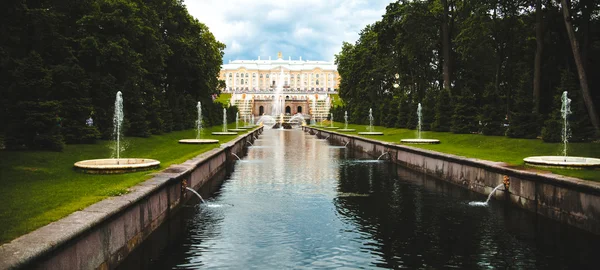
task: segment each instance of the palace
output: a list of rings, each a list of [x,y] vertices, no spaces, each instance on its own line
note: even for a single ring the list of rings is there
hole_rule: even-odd
[[[313,118],[317,121],[325,119],[328,115],[331,102],[330,94],[336,94],[340,79],[337,67],[333,62],[302,60],[301,56],[298,60],[284,60],[280,51],[277,60],[261,60],[259,56],[257,60],[236,60],[222,66],[219,79],[225,81],[226,86],[221,92],[233,94],[230,103],[239,107],[242,116],[250,115],[259,116],[266,114],[273,115],[275,104],[283,104],[282,112],[286,120],[297,114],[302,114],[305,119]],[[275,102],[278,98],[280,103]]]

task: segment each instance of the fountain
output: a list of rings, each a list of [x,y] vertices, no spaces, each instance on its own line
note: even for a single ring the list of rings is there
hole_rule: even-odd
[[[289,123],[292,125],[305,126],[306,124],[304,117],[305,116],[300,113],[298,113],[296,114],[290,118]]]
[[[245,129],[241,129],[239,126],[239,112],[236,112],[236,119],[235,117],[236,128],[234,129],[230,129],[227,131],[239,132],[243,132],[247,130]]]
[[[186,144],[207,144],[218,143],[219,141],[220,140],[210,139],[203,139],[201,138],[203,133],[202,122],[203,119],[202,114],[202,108],[200,100],[197,104],[197,113],[198,117],[196,121],[196,138],[194,139],[185,139],[179,140],[179,143]]]
[[[346,110],[344,116],[345,124],[344,129],[340,129],[337,131],[344,132],[353,132],[356,130],[354,129],[348,129],[348,115]]]
[[[334,117],[333,113],[330,113],[331,118],[330,125],[331,126],[325,128],[332,129],[337,129],[340,127],[336,127],[332,124],[334,124]]]
[[[359,135],[383,135],[383,133],[381,132],[375,132],[374,129],[373,124],[374,118],[372,114],[372,108],[370,108],[369,111],[369,124],[368,129],[367,127],[368,132],[358,132]]]
[[[421,137],[422,121],[422,108],[421,103],[418,103],[417,112],[418,119],[417,130],[417,138],[415,139],[401,139],[402,144],[403,143],[410,144],[436,144],[440,143],[440,141],[436,139],[422,139]]]
[[[257,124],[263,126],[268,129],[272,129],[277,123],[277,121],[273,116],[264,114],[264,115],[260,117],[257,121]]]
[[[232,132],[228,131],[227,124],[227,109],[224,108],[223,111],[223,123],[222,132],[212,132],[212,135],[237,135],[237,132]]]
[[[484,202],[469,202],[469,205],[474,206],[487,206],[492,196],[496,191],[497,190],[501,187],[505,185],[504,183],[495,187],[488,196],[486,201]]]
[[[528,157],[524,159],[525,164],[535,166],[550,167],[573,168],[589,168],[600,167],[600,159],[596,158],[581,157],[567,156],[567,150],[568,140],[570,136],[570,132],[568,120],[568,116],[571,114],[570,105],[571,101],[567,95],[567,91],[564,91],[561,98],[561,114],[563,122],[562,137],[563,147],[562,156],[536,156]]]
[[[206,202],[199,193],[194,190],[194,189],[187,187],[186,186],[186,190],[190,191],[194,194],[200,199],[203,204],[206,204]]]
[[[379,159],[385,155],[388,155],[389,153],[390,152],[385,152],[381,154],[377,159],[377,160],[381,160]]]
[[[159,167],[160,162],[156,160],[143,158],[120,158],[121,151],[122,123],[124,118],[123,109],[123,101],[122,94],[119,90],[116,95],[113,122],[113,137],[115,141],[114,150],[115,150],[114,157],[116,158],[104,159],[96,159],[79,161],[74,164],[75,168],[84,172],[89,173],[107,174],[116,173],[121,173],[138,171],[151,169]]]

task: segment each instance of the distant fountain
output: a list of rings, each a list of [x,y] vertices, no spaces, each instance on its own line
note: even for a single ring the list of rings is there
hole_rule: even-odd
[[[202,123],[203,119],[202,114],[202,109],[201,102],[199,101],[196,106],[197,110],[197,120],[195,121],[196,127],[196,139],[185,139],[179,140],[179,143],[190,144],[205,144],[218,143],[219,141],[220,140],[210,139],[201,139],[203,131]]]
[[[230,129],[227,131],[240,132],[246,131],[246,129],[241,129],[239,126],[239,112],[236,112],[236,119],[235,117],[236,128],[234,129]]]
[[[113,122],[114,151],[113,156],[117,158],[103,159],[96,159],[79,161],[74,164],[74,167],[79,170],[87,173],[108,174],[130,172],[145,170],[159,167],[160,163],[159,161],[151,159],[139,158],[120,158],[121,154],[122,124],[124,119],[123,108],[123,101],[122,94],[119,90],[116,95]]]
[[[196,121],[196,129],[197,127],[196,139],[201,139],[202,133],[202,120],[203,122],[202,115],[202,108],[201,103],[202,102],[198,101],[197,106],[197,113],[198,117]]]
[[[284,75],[283,68],[280,68],[280,74],[278,79],[277,77],[277,83],[274,96],[271,115],[275,117],[276,117],[283,113],[283,106],[284,104],[282,98],[282,93],[284,84]]]
[[[331,129],[337,129],[340,127],[335,127],[334,124],[334,115],[331,111],[330,116],[330,126],[326,128]]]
[[[236,132],[228,131],[227,122],[227,109],[225,108],[223,108],[223,121],[222,132],[212,132],[212,135],[235,135],[238,133]]]
[[[114,151],[114,155],[118,161],[120,157],[121,148],[120,143],[122,135],[122,123],[124,118],[122,93],[119,90],[116,95],[114,112],[113,119],[113,136],[115,143]]]
[[[374,118],[372,114],[372,108],[370,108],[369,111],[369,117],[368,115],[369,120],[369,124],[368,129],[367,127],[368,132],[358,132],[359,135],[383,135],[383,133],[381,132],[375,132],[374,129],[373,124]]]
[[[570,136],[570,130],[568,121],[568,117],[571,113],[570,106],[571,101],[568,97],[568,92],[564,91],[561,97],[561,114],[563,125],[561,136],[563,145],[562,156],[538,156],[528,157],[524,159],[524,162],[529,165],[537,166],[550,167],[577,168],[586,168],[600,167],[600,159],[596,158],[580,157],[567,156],[567,150],[568,140]]]
[[[469,202],[469,205],[474,206],[487,206],[492,196],[500,187],[504,186],[504,184],[499,184],[501,185],[496,186],[491,192],[488,196],[486,201],[484,202]]]
[[[344,124],[344,129],[340,129],[337,131],[346,132],[352,132],[356,130],[354,129],[348,129],[348,116],[347,111],[345,111],[344,116],[345,126]]]
[[[297,113],[297,114],[291,117],[289,121],[290,124],[293,125],[299,125],[303,126],[307,124],[306,123],[304,117],[305,116],[300,113]]]
[[[401,139],[402,144],[403,143],[412,144],[436,144],[440,143],[440,141],[436,139],[422,139],[421,137],[422,123],[422,108],[421,103],[418,103],[417,112],[418,121],[417,128],[417,139]]]

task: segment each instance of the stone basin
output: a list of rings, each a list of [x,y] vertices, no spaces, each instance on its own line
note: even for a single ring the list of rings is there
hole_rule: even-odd
[[[383,135],[383,133],[381,132],[358,132],[359,135]]]
[[[439,144],[440,142],[439,140],[435,139],[401,139],[401,143],[410,144]]]
[[[353,129],[338,129],[338,131],[343,132],[353,132],[357,130]]]
[[[239,133],[235,132],[213,132],[210,134],[215,135],[236,135]]]
[[[589,168],[600,167],[600,159],[596,158],[581,157],[567,156],[534,156],[525,158],[524,161],[527,165],[549,167],[577,168]]]
[[[237,129],[228,129],[228,131],[235,132],[244,132],[248,130],[241,128]]]
[[[209,144],[218,143],[219,141],[220,140],[212,139],[181,139],[183,140],[179,140],[179,143],[186,144]]]
[[[159,167],[160,163],[159,161],[153,159],[139,158],[121,158],[117,159],[96,159],[79,161],[74,164],[75,168],[82,171],[86,173],[97,174],[110,174],[131,172],[147,170]]]

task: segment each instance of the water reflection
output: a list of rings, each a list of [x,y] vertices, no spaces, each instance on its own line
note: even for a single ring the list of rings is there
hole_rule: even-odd
[[[196,207],[184,208],[176,219],[180,234],[167,234],[174,239],[161,254],[149,253],[145,259],[154,262],[143,266],[179,269],[210,268],[369,268],[568,268],[590,268],[597,265],[599,258],[593,257],[600,246],[599,238],[492,200],[489,207],[471,207],[466,203],[486,197],[412,171],[342,148],[330,148],[328,142],[315,140],[313,136],[297,131],[267,130],[242,159],[255,162],[236,162],[234,170],[224,183],[208,200],[228,207],[214,208]],[[128,263],[126,269],[133,269],[135,264]],[[151,239],[144,246],[154,245]]]

